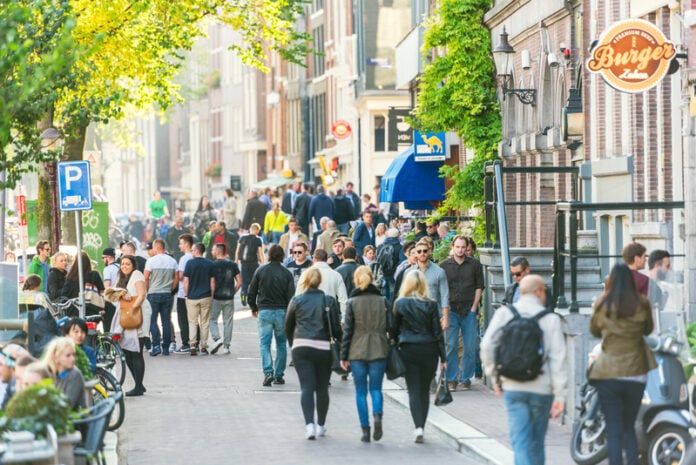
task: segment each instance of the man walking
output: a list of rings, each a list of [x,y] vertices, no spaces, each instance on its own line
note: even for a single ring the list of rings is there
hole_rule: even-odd
[[[281,247],[274,244],[269,248],[268,255],[269,262],[256,270],[249,287],[247,302],[252,311],[252,316],[258,319],[258,327],[260,342],[260,351],[264,376],[262,386],[269,386],[273,384],[285,384],[284,377],[284,372],[286,368],[287,348],[287,338],[285,332],[285,313],[288,305],[295,292],[294,279],[289,270],[282,266],[284,253]],[[274,364],[271,352],[271,340],[275,336],[276,346],[276,359]]]
[[[375,259],[383,276],[383,283],[381,291],[387,302],[388,307],[392,306],[395,284],[395,275],[398,267],[401,262],[406,259],[402,246],[398,238],[400,233],[398,229],[394,228],[390,228],[387,232],[387,237],[383,243],[377,248]]]
[[[510,272],[514,282],[506,288],[504,298],[502,304],[504,305],[512,303],[516,303],[520,296],[520,291],[519,284],[523,278],[532,272],[531,267],[527,259],[522,256],[517,256],[512,259],[510,265]],[[545,300],[547,309],[553,311],[555,306],[550,290],[547,287]]]
[[[671,261],[669,251],[657,249],[653,251],[649,254],[648,261],[649,275],[650,279],[649,286],[649,295],[650,301],[654,309],[659,310],[663,310],[669,298],[668,292],[662,289],[659,283],[664,282],[671,270]]]
[[[361,206],[361,201],[359,196],[353,191],[354,187],[353,182],[347,182],[345,189],[345,196],[351,204],[352,208],[352,220],[356,220],[360,218]]]
[[[292,250],[296,243],[303,242],[306,244],[309,242],[308,238],[300,229],[297,220],[291,217],[288,221],[288,231],[286,232],[280,237],[279,244],[288,257],[292,257]]]
[[[242,223],[242,229],[249,231],[252,224],[256,223],[260,225],[261,230],[263,230],[265,217],[267,210],[266,205],[258,199],[258,194],[255,190],[251,190],[248,195],[248,199]]]
[[[363,221],[356,226],[354,232],[352,239],[353,239],[355,249],[358,256],[362,256],[364,247],[368,245],[375,246],[375,233],[373,225],[373,215],[367,211],[362,214]]]
[[[528,464],[543,465],[545,461],[544,443],[549,417],[558,418],[564,411],[568,377],[566,369],[566,346],[561,318],[556,315],[551,314],[539,319],[538,323],[543,332],[544,363],[539,376],[531,381],[518,381],[501,377],[502,385],[494,382],[494,387],[498,396],[502,394],[507,412],[510,435],[516,464]],[[485,372],[493,379],[497,378],[495,354],[496,347],[507,342],[499,340],[501,330],[513,317],[512,312],[502,306],[495,312],[481,343],[481,356]],[[545,310],[546,287],[542,278],[537,275],[528,275],[520,281],[520,297],[514,306],[522,317],[532,317]]]
[[[424,273],[428,287],[428,291],[430,298],[438,303],[440,313],[442,329],[446,331],[449,326],[449,287],[446,274],[442,268],[431,261],[430,258],[432,252],[431,243],[427,238],[419,240],[415,247],[416,253],[416,264],[410,269],[418,269]],[[409,273],[407,269],[404,273]]]
[[[335,205],[335,215],[334,219],[338,230],[343,234],[348,234],[350,227],[350,221],[354,220],[354,216],[353,207],[350,200],[344,194],[343,188],[338,190],[333,200]]]
[[[177,271],[179,282],[176,305],[177,311],[177,320],[179,325],[181,340],[181,345],[176,351],[177,354],[185,354],[190,352],[190,347],[189,343],[190,339],[189,332],[188,315],[184,287],[184,272],[187,262],[193,258],[192,251],[194,240],[192,234],[184,234],[179,237],[179,248],[182,255],[179,261]],[[199,336],[195,333],[194,338],[195,343],[194,346],[198,344]]]
[[[306,242],[299,241],[293,246],[292,255],[293,259],[285,265],[291,272],[293,275],[295,287],[296,287],[300,277],[304,270],[312,266],[312,261],[308,259],[308,247]]]
[[[296,197],[293,209],[292,214],[296,219],[302,231],[305,235],[309,236],[310,232],[309,224],[310,226],[309,208],[312,197],[310,193],[310,186],[308,183],[304,183],[302,187],[302,193]]]
[[[183,216],[177,214],[174,218],[174,224],[168,229],[165,237],[166,249],[174,259],[178,261],[181,258],[182,254],[179,248],[179,236],[192,232],[188,228],[184,226],[184,221]]]
[[[483,268],[479,261],[474,258],[465,256],[468,242],[464,236],[456,236],[452,242],[452,256],[440,264],[446,275],[449,288],[449,327],[445,333],[447,360],[447,379],[451,390],[455,390],[459,381],[461,387],[465,390],[470,389],[475,367],[477,340],[478,312],[482,293],[484,287]],[[458,358],[459,338],[461,334],[463,345],[463,353],[460,361]]]
[[[236,251],[238,242],[238,238],[237,234],[227,229],[227,224],[223,221],[218,221],[215,226],[216,228],[215,233],[211,236],[208,259],[213,258],[213,245],[216,244],[222,243],[226,244],[228,251]]]
[[[171,329],[171,315],[173,292],[178,286],[177,261],[165,253],[165,243],[161,238],[152,242],[152,254],[145,264],[144,278],[148,292],[147,297],[152,309],[150,329],[152,337],[152,348],[150,352],[150,356],[156,356],[161,353],[165,356],[169,355],[170,344],[172,340]],[[157,321],[158,314],[161,320],[162,332],[162,339]]]
[[[342,276],[330,267],[326,261],[328,257],[326,250],[318,249],[313,252],[313,267],[319,270],[322,277],[319,287],[325,294],[336,298],[339,303],[341,315],[345,315],[345,307],[348,298],[345,285]],[[297,296],[303,292],[303,291],[298,287],[296,291]]]
[[[646,248],[641,244],[636,242],[632,242],[624,247],[622,251],[622,256],[624,263],[628,266],[632,273],[637,291],[647,297],[649,293],[649,277],[639,272],[644,269],[648,256],[646,252]]]
[[[335,269],[342,277],[346,290],[347,295],[350,296],[355,287],[354,281],[353,279],[355,271],[360,265],[356,261],[356,250],[352,247],[346,247],[343,251],[343,259],[342,264]]]
[[[335,206],[333,200],[325,193],[325,189],[323,185],[319,185],[317,188],[317,195],[312,198],[309,207],[309,217],[313,222],[317,230],[320,226],[320,219],[325,216],[333,220],[335,216]]]
[[[207,345],[208,341],[210,319],[213,296],[215,289],[215,279],[213,275],[213,263],[204,257],[205,247],[202,243],[195,243],[192,248],[192,259],[187,262],[184,271],[184,293],[186,297],[186,303],[190,336],[200,329],[200,355],[208,355]],[[189,338],[190,356],[195,356],[199,353],[194,340]]]
[[[102,263],[104,264],[103,273],[104,288],[114,287],[118,279],[119,265],[116,261],[115,256],[115,250],[110,247],[104,249],[102,253]],[[103,328],[111,328],[112,319],[115,313],[115,308],[114,304],[105,299],[105,306],[103,316]]]
[[[213,263],[213,273],[215,284],[210,322],[210,332],[214,341],[210,353],[215,354],[224,343],[222,354],[229,354],[234,322],[234,296],[241,286],[241,275],[236,263],[229,259],[228,249],[225,243],[217,243],[213,248],[213,255],[215,259]],[[223,317],[224,339],[221,339],[217,320],[221,313]]]
[[[36,245],[36,255],[32,258],[25,276],[29,276],[31,274],[37,274],[41,279],[41,289],[45,292],[47,292],[47,284],[50,265],[50,258],[51,248],[47,240],[39,240]]]

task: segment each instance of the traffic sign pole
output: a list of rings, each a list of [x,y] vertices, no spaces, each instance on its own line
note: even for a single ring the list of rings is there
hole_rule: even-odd
[[[82,255],[81,220],[81,211],[76,211],[75,216],[77,240],[78,261],[79,283],[79,292],[80,314],[80,318],[84,319],[86,314],[86,310],[84,290],[84,273]]]

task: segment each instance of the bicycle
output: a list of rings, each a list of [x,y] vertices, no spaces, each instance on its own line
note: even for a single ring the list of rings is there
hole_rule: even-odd
[[[92,400],[94,405],[106,399],[111,398],[115,399],[115,405],[107,428],[110,432],[117,430],[123,422],[125,417],[125,401],[121,386],[110,372],[106,370],[102,367],[98,366],[95,376],[96,383],[92,387]]]
[[[125,356],[121,348],[118,344],[116,335],[112,336],[102,332],[98,332],[97,326],[103,319],[102,315],[90,315],[85,318],[88,327],[87,344],[95,349],[97,361],[97,365],[110,372],[120,385],[125,381],[126,367]],[[75,312],[69,310],[77,310],[79,315],[79,298],[75,298],[60,302],[50,302],[53,308],[49,308],[49,310],[57,321],[58,326],[62,325],[62,320],[68,316],[76,316]]]

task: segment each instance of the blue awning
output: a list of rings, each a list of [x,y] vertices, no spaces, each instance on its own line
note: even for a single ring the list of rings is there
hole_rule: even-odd
[[[443,165],[443,161],[425,162],[415,162],[415,155],[413,147],[410,147],[393,160],[381,180],[380,202],[421,202],[442,201],[445,197],[445,180],[439,176],[439,169]]]

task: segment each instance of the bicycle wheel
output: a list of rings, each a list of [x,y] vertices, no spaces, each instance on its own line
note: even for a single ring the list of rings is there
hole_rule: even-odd
[[[112,431],[117,430],[123,422],[125,415],[125,402],[120,384],[119,384],[111,373],[98,366],[96,376],[98,383],[94,390],[98,391],[100,396],[105,396],[110,398],[114,398],[117,400],[109,422],[107,430]],[[103,392],[99,392],[99,388],[103,388]]]
[[[110,336],[99,335],[96,346],[97,358],[97,364],[112,374],[117,382],[122,385],[125,380],[126,371],[125,356],[121,348]]]

